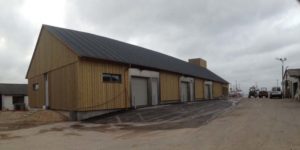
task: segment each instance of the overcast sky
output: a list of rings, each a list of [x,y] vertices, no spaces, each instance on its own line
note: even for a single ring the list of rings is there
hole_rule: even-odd
[[[100,0],[5,0],[0,0],[0,82],[11,83],[26,83],[25,76],[37,39],[42,24],[46,24],[88,32],[112,38],[158,51],[185,60],[191,58],[200,57],[208,61],[208,68],[233,84],[237,80],[243,90],[247,91],[249,87],[256,84],[260,87],[273,87],[281,77],[281,63],[275,60],[276,57],[288,57],[286,64],[290,68],[300,68],[300,6],[296,0],[229,0],[223,1],[215,0]]]

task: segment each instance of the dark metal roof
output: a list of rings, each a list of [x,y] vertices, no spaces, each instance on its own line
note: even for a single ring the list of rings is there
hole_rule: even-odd
[[[5,95],[27,95],[27,84],[0,84],[0,94]]]
[[[223,79],[209,70],[207,69],[181,60],[158,52],[130,44],[104,37],[88,33],[61,28],[45,25],[43,27],[62,41],[78,55],[81,57],[85,57],[105,60],[146,67],[173,72],[189,76],[197,77],[205,79],[219,82],[224,83],[229,83]]]
[[[300,77],[300,69],[288,69],[287,71],[289,76],[296,77]]]

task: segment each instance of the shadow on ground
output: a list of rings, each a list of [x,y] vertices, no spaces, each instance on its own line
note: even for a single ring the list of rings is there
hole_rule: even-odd
[[[214,100],[210,101],[204,101],[191,103],[181,104],[164,105],[153,107],[144,108],[133,110],[131,110],[119,113],[111,114],[104,116],[96,117],[83,121],[85,123],[99,124],[102,127],[97,129],[103,131],[112,129],[131,130],[142,130],[146,131],[157,130],[168,130],[184,128],[196,128],[202,125],[215,118],[219,114],[223,112],[228,108],[232,106],[232,102],[224,100]],[[80,125],[73,125],[72,127],[76,129],[88,129]],[[95,126],[92,130],[97,130]]]

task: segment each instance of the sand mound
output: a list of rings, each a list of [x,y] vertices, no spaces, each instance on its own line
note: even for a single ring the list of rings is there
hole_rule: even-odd
[[[42,122],[56,122],[67,121],[68,119],[67,117],[63,115],[58,112],[53,111],[49,110],[40,110],[38,111],[37,111],[31,114],[26,117],[25,116],[25,121]]]

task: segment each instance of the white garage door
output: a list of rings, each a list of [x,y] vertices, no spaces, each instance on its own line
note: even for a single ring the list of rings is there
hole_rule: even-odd
[[[131,81],[132,97],[132,105],[135,107],[148,105],[148,92],[147,83],[147,79],[141,78],[132,78]]]
[[[189,86],[188,82],[181,82],[181,98],[182,102],[187,102],[189,98],[189,90],[188,86]]]
[[[211,85],[207,84],[205,84],[204,89],[204,98],[207,99],[211,99],[212,95],[211,97],[212,94],[211,89]]]

